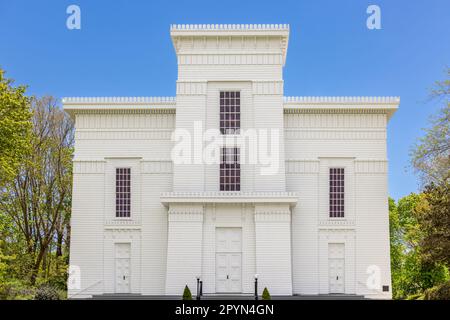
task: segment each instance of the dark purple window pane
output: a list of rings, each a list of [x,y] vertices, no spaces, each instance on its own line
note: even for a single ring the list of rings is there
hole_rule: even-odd
[[[239,158],[239,148],[222,148],[221,153],[220,176],[220,191],[240,191],[240,181]]]
[[[344,217],[344,179],[345,175],[344,172],[344,168],[329,168],[329,203],[330,204],[329,209],[329,217],[337,217],[341,218]]]
[[[116,168],[116,217],[130,217],[131,207],[131,168]]]
[[[240,92],[234,91],[229,92],[220,92],[220,132],[223,134],[235,134],[239,132],[240,126],[240,121],[234,121],[236,120],[240,120]]]

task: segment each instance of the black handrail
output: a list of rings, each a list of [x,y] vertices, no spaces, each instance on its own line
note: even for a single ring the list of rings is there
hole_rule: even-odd
[[[199,277],[195,278],[197,279],[197,287],[196,296],[196,300],[200,300],[200,296],[199,292],[200,288],[199,281],[200,283],[200,279]]]
[[[259,277],[255,276],[255,284],[254,282],[255,291],[254,296],[255,294],[255,300],[258,300],[258,278]]]

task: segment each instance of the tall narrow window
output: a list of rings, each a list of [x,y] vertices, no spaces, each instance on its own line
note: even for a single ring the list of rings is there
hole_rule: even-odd
[[[130,217],[131,207],[131,168],[116,168],[116,217]]]
[[[222,148],[220,168],[220,191],[240,191],[240,152],[239,148]]]
[[[235,91],[225,92],[220,92],[220,130],[222,134],[238,134],[240,129],[240,92]]]
[[[344,217],[344,168],[330,168],[329,171],[329,216],[332,218],[338,217],[340,218]]]

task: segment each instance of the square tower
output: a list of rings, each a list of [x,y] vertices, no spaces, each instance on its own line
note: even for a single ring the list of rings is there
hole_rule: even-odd
[[[174,159],[174,192],[232,191],[261,192],[285,192],[283,113],[283,83],[282,72],[286,57],[288,43],[289,25],[226,25],[172,25],[171,36],[176,51],[178,64],[176,128],[179,134],[177,141],[191,146],[190,157],[185,157],[178,163]],[[238,173],[221,170],[219,162],[207,158],[215,151],[217,157],[224,158],[232,152],[240,163]],[[191,136],[187,140],[183,140],[183,136]],[[234,185],[226,186],[227,181]],[[213,147],[212,139],[217,143]]]

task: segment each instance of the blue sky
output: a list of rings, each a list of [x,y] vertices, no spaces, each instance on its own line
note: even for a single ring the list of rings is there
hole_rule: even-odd
[[[436,80],[445,79],[444,68],[450,65],[450,0],[380,1],[350,0],[240,1],[170,1],[42,0],[38,1],[0,0],[0,66],[7,71],[7,76],[16,79],[16,83],[27,84],[29,94],[40,95],[49,94],[59,98],[65,96],[175,96],[176,61],[169,34],[169,25],[173,23],[290,23],[291,30],[287,61],[284,72],[285,95],[374,96],[401,96],[401,107],[389,124],[388,153],[390,164],[389,194],[396,199],[418,189],[418,181],[409,167],[409,151],[416,138],[422,135],[421,128],[427,127],[427,118],[439,108],[438,103],[427,101],[429,90]],[[366,29],[366,9],[371,3],[381,7],[382,30]],[[75,3],[81,7],[81,30],[67,30],[66,25],[66,7]]]

